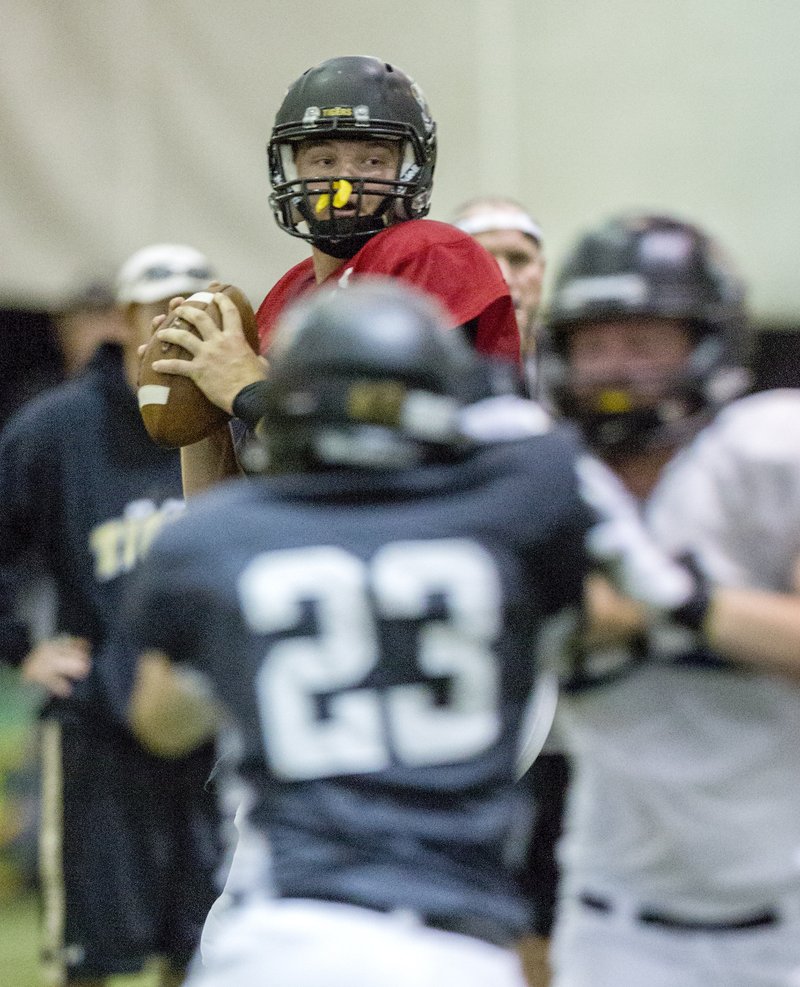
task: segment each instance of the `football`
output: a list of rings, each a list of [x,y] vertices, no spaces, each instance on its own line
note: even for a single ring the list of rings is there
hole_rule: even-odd
[[[159,359],[193,359],[183,347],[160,340],[154,334],[141,357],[137,394],[140,412],[150,438],[162,447],[175,448],[190,445],[204,438],[229,420],[229,415],[209,400],[190,378],[156,372],[151,365]],[[213,285],[206,291],[197,292],[188,298],[184,304],[206,310],[217,326],[221,326],[221,314],[212,300],[214,291],[224,293],[235,303],[241,317],[244,335],[254,351],[258,352],[258,330],[254,311],[248,299],[240,289],[231,284]],[[181,320],[173,312],[159,328],[171,327]],[[184,322],[184,326],[197,334],[195,328]]]

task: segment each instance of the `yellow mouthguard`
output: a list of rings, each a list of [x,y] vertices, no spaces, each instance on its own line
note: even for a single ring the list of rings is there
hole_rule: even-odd
[[[343,178],[333,183],[332,187],[335,191],[333,202],[334,208],[342,208],[348,201],[352,192],[352,184]],[[325,193],[319,197],[315,207],[315,212],[319,214],[329,207],[330,201],[330,195]]]
[[[631,410],[633,406],[631,399],[628,393],[619,389],[606,389],[598,396],[597,403],[597,410],[606,413],[623,413]]]

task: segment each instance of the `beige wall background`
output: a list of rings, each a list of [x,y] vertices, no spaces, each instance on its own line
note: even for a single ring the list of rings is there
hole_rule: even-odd
[[[632,208],[668,209],[704,223],[727,244],[751,284],[752,309],[759,319],[800,322],[800,181],[800,57],[800,0],[349,0],[340,4],[306,0],[4,0],[0,79],[0,305],[51,306],[87,278],[109,273],[132,251],[152,241],[177,240],[194,244],[214,258],[224,278],[236,281],[257,302],[276,278],[305,253],[305,246],[278,231],[269,211],[265,143],[286,86],[308,67],[336,54],[375,54],[404,68],[424,89],[439,127],[440,151],[432,217],[445,220],[462,198],[492,192],[512,195],[527,204],[544,226],[549,257],[555,263],[578,230],[612,212]]]

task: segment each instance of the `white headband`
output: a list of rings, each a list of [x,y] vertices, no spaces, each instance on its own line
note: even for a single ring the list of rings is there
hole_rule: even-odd
[[[474,235],[497,230],[517,230],[533,238],[538,244],[542,244],[543,236],[541,228],[530,216],[522,212],[497,210],[476,213],[455,221],[453,225],[470,235]]]

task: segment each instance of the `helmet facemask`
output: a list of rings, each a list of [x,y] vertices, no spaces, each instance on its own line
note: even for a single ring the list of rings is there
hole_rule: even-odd
[[[300,141],[286,141],[275,146],[273,170],[273,191],[270,201],[279,224],[286,232],[310,242],[329,255],[344,258],[350,258],[374,235],[397,221],[423,216],[429,209],[429,194],[420,193],[420,177],[422,170],[420,151],[413,140],[403,140],[397,174],[391,178],[362,177],[347,175],[299,177],[296,162]],[[372,129],[368,134],[353,135],[344,131],[328,139],[375,141],[388,139],[397,144],[397,139],[380,136]],[[355,214],[343,215],[338,211],[348,204]],[[373,202],[377,196],[380,200],[376,206]]]
[[[686,322],[690,339],[689,350],[682,364],[668,369],[622,370],[615,373],[580,375],[571,362],[569,335],[579,326],[561,327],[557,352],[544,355],[549,393],[561,411],[580,426],[589,445],[603,457],[611,460],[681,445],[694,435],[724,403],[741,393],[747,387],[742,368],[726,366],[719,336],[710,327]]]

